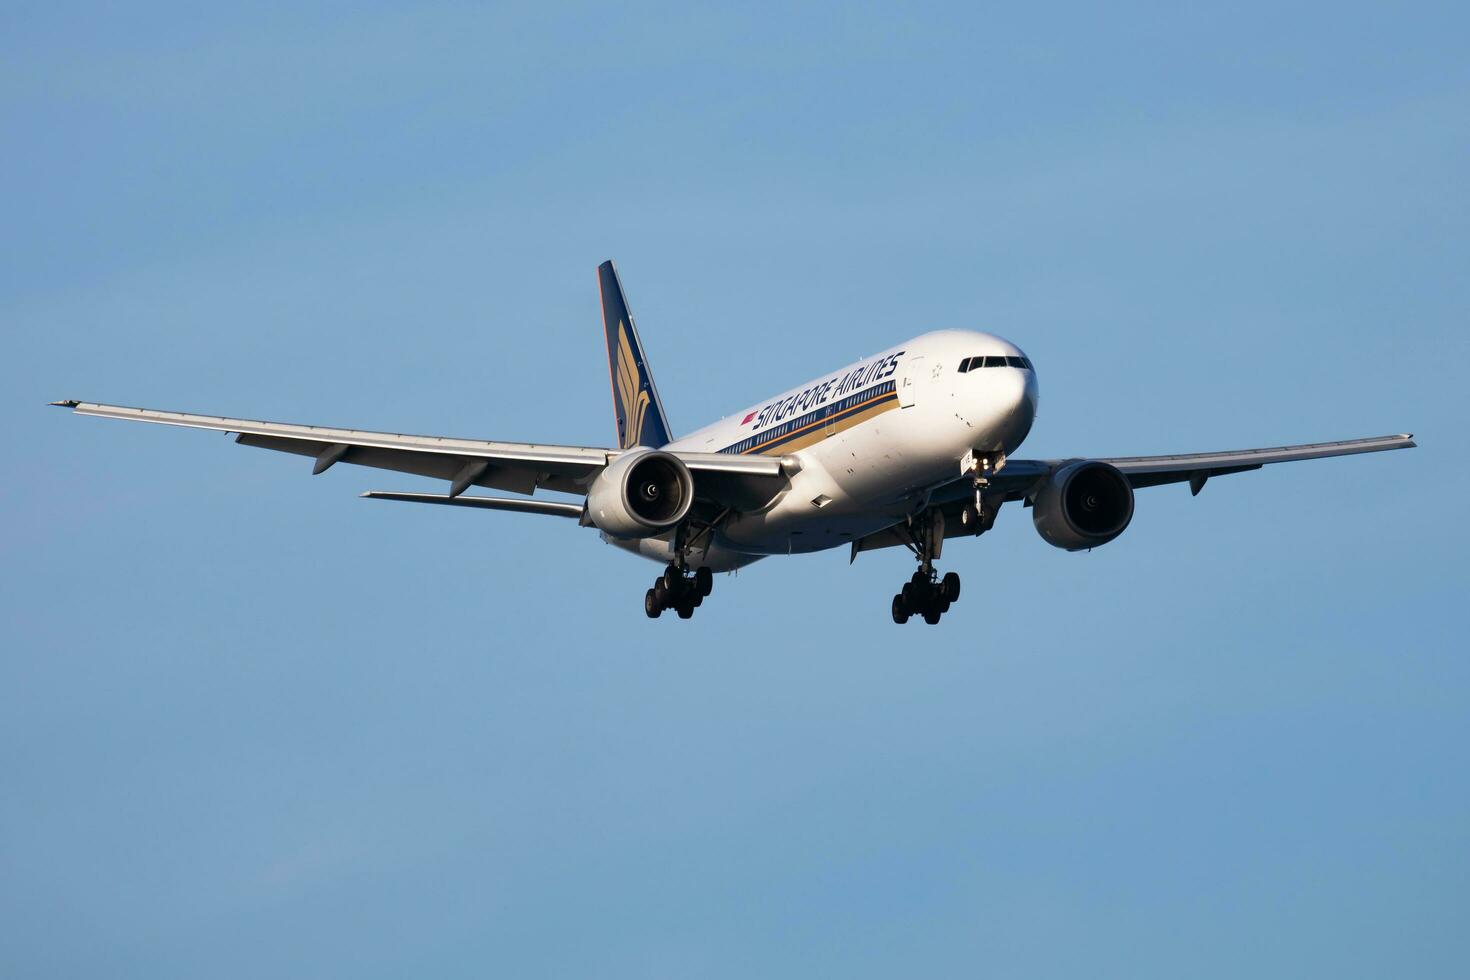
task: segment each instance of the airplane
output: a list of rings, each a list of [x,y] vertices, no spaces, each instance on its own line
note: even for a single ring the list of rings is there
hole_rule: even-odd
[[[1185,482],[1196,496],[1210,479],[1282,462],[1413,448],[1412,434],[1262,449],[1118,458],[1015,459],[1014,455],[1033,427],[1039,398],[1036,368],[1019,346],[986,332],[952,329],[926,333],[747,407],[681,438],[674,437],[615,267],[609,260],[597,267],[617,438],[615,447],[581,447],[409,435],[246,420],[66,400],[52,403],[76,414],[224,431],[240,444],[311,457],[314,476],[342,461],[448,481],[448,493],[369,491],[365,498],[557,516],[597,530],[605,542],[667,566],[644,595],[644,613],[655,620],[668,609],[687,620],[712,592],[714,576],[769,557],[848,547],[850,564],[862,552],[892,547],[909,549],[918,567],[889,603],[892,620],[901,625],[916,615],[934,626],[961,595],[960,577],[934,568],[948,538],[980,536],[991,529],[1004,503],[1023,502],[1044,542],[1067,551],[1089,550],[1115,540],[1132,522],[1135,489]],[[472,486],[522,495],[515,497],[468,495]],[[572,496],[574,500],[531,499],[538,489]]]

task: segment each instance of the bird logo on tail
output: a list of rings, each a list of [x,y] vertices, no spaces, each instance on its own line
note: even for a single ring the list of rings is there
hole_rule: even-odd
[[[624,321],[620,319],[618,329],[617,367],[616,374],[618,391],[627,421],[627,429],[622,435],[622,448],[629,448],[639,444],[645,417],[650,402],[649,393],[640,385],[638,368]]]

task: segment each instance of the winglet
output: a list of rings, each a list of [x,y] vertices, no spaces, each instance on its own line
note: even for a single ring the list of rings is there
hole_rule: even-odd
[[[52,406],[74,409],[82,403],[78,400],[62,400],[49,403],[48,404]]]

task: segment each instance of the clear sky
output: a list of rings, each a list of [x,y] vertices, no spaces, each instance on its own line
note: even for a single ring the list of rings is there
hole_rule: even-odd
[[[1470,270],[1470,19],[1463,4],[837,5],[700,10],[687,5],[19,4],[0,9],[0,624],[0,974],[10,977],[1018,977],[1463,976],[1470,949],[1470,672],[1464,643]],[[657,570],[564,521],[361,501],[363,489],[433,489],[424,481],[342,465],[313,480],[308,460],[234,446],[226,436],[70,417],[44,403],[63,397],[290,421],[489,438],[607,444],[612,428],[594,266],[617,259],[674,427],[681,431],[926,329],[974,326],[1016,340],[1038,365],[1042,413],[1022,456],[1111,455],[1246,447],[1415,431],[1417,451],[1300,464],[1140,494],[1132,528],[1111,546],[1074,556],[1044,545],[1019,507],[982,540],[951,543],[942,566],[962,572],[966,595],[939,628],[891,625],[886,604],[911,567],[902,552],[770,560],[723,579],[692,622],[644,619],[640,597]]]

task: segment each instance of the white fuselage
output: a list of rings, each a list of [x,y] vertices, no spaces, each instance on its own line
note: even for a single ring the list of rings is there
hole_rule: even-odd
[[[975,331],[947,330],[927,333],[736,413],[669,444],[671,450],[791,456],[800,470],[791,477],[790,488],[759,509],[726,520],[703,562],[716,571],[739,567],[766,555],[811,552],[839,546],[905,520],[925,506],[932,487],[960,476],[960,460],[973,451],[977,455],[1012,454],[1028,434],[1036,413],[1038,390],[1034,369],[1011,363],[1025,356],[1016,346],[999,337]],[[609,541],[663,563],[671,559],[671,543],[652,537],[641,541]],[[987,361],[962,372],[962,364],[983,356]]]

